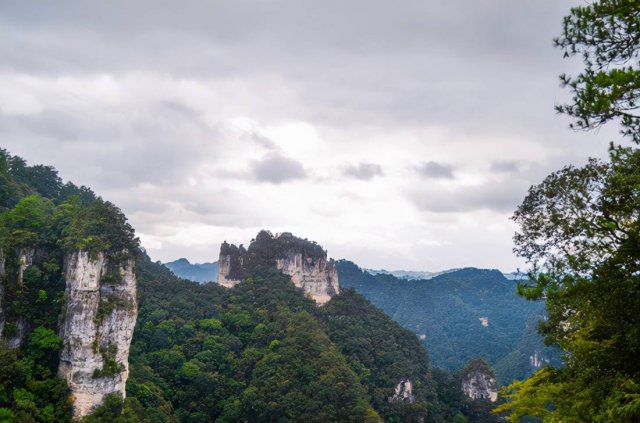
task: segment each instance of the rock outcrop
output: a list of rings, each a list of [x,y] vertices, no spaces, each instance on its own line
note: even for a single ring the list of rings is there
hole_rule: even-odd
[[[413,395],[413,385],[410,379],[406,378],[402,378],[397,385],[395,389],[394,395],[389,398],[389,402],[407,402],[412,403],[416,401]]]
[[[234,245],[230,245],[224,242],[221,247],[218,263],[218,272],[217,283],[230,289],[242,281],[243,257],[246,252],[241,245],[239,248]]]
[[[111,262],[102,252],[93,257],[88,252],[78,251],[67,256],[65,262],[66,292],[67,301],[60,333],[63,342],[59,367],[59,375],[67,381],[74,399],[74,413],[76,417],[87,415],[100,404],[108,393],[119,392],[125,397],[125,386],[128,376],[128,359],[129,349],[137,316],[136,283],[133,259],[122,259],[117,263]]]
[[[330,300],[332,296],[339,292],[339,284],[336,266],[334,260],[326,260],[326,255],[323,257],[314,257],[306,256],[302,253],[292,252],[285,257],[276,259],[276,267],[284,273],[290,276],[295,286],[301,288],[319,304],[323,304]]]
[[[462,384],[461,388],[466,396],[474,400],[488,400],[492,402],[496,402],[498,394],[497,382],[494,374],[490,367],[484,360],[476,359],[468,363],[462,371]]]
[[[238,247],[223,242],[221,249],[218,264],[218,283],[227,287],[233,287],[247,276],[247,269],[252,265],[251,261],[258,257],[262,260],[271,261],[276,268],[289,276],[296,287],[300,288],[320,305],[325,303],[340,291],[337,269],[335,261],[327,258],[327,253],[316,243],[298,238],[289,233],[285,233],[273,235],[266,231],[261,231],[246,251],[242,246]]]

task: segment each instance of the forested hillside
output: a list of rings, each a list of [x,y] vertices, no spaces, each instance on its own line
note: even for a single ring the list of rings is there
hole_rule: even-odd
[[[324,308],[319,308],[279,272],[269,268],[261,269],[247,281],[229,290],[214,284],[201,285],[177,278],[161,265],[142,258],[138,265],[139,277],[140,315],[130,358],[132,372],[128,386],[127,411],[135,414],[136,407],[142,407],[151,421],[263,421],[286,420],[335,421],[416,421],[425,416],[428,421],[449,421],[453,411],[438,400],[426,353],[412,333],[403,329],[357,294],[349,290],[335,297]],[[397,384],[404,378],[411,378],[414,384],[413,401],[391,401]]]
[[[433,365],[450,371],[459,370],[470,360],[481,356],[494,367],[500,383],[508,383],[517,378],[521,380],[546,363],[556,363],[559,358],[558,352],[545,346],[541,336],[536,333],[537,322],[544,318],[544,303],[527,301],[516,295],[516,283],[508,280],[497,270],[463,269],[449,272],[427,280],[403,280],[388,274],[373,275],[358,268],[355,264],[343,260],[338,263],[341,285],[355,289],[401,324],[423,338]]]

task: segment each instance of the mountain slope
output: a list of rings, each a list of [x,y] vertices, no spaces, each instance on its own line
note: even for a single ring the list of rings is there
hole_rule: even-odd
[[[131,374],[125,408],[131,412],[141,408],[151,421],[272,421],[276,420],[343,421],[377,421],[381,417],[388,421],[449,421],[452,415],[438,402],[426,352],[413,334],[400,326],[351,289],[336,296],[320,308],[275,267],[259,265],[253,268],[245,281],[230,289],[214,284],[198,284],[178,278],[162,266],[143,257],[138,263],[140,309],[131,355]],[[413,401],[391,400],[402,378],[410,378],[413,384]],[[261,251],[252,249],[258,257]]]
[[[524,378],[547,360],[557,360],[557,353],[546,347],[535,331],[536,322],[544,317],[544,304],[540,302],[528,302],[516,295],[514,282],[507,280],[498,270],[463,269],[443,274],[427,280],[403,280],[387,274],[372,275],[359,269],[355,264],[344,260],[337,263],[342,286],[352,287],[382,309],[395,320],[421,337],[428,351],[434,366],[449,370],[461,369],[469,360],[480,356],[485,359],[495,368],[499,381],[505,384],[515,378]]]

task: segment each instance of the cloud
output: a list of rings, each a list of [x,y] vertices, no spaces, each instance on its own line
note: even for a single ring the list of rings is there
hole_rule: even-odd
[[[215,259],[219,242],[226,239],[242,242],[252,238],[260,228],[293,232],[319,241],[335,256],[351,258],[369,267],[435,269],[473,265],[514,268],[517,260],[511,253],[511,228],[489,233],[486,228],[509,224],[505,217],[525,195],[528,186],[564,164],[583,162],[588,155],[606,155],[606,146],[617,131],[588,134],[567,131],[568,120],[556,116],[553,105],[567,97],[556,81],[558,73],[575,73],[575,62],[565,61],[549,41],[561,31],[562,17],[571,5],[558,1],[517,2],[506,0],[444,2],[433,0],[408,0],[394,4],[384,0],[266,2],[193,0],[187,8],[171,2],[152,0],[114,0],[109,2],[8,0],[0,13],[0,133],[1,146],[31,162],[55,165],[63,178],[89,186],[124,209],[155,259],[186,257],[197,263]]]
[[[381,166],[377,164],[371,163],[361,163],[357,165],[350,165],[346,167],[343,171],[343,175],[362,180],[370,180],[377,176],[383,176],[383,171]]]
[[[490,172],[507,173],[517,173],[520,167],[520,163],[515,161],[496,161],[491,163],[490,168]]]
[[[276,153],[272,153],[267,155],[260,160],[256,160],[251,163],[251,171],[256,180],[263,182],[267,182],[275,184],[306,178],[307,174],[302,164],[296,160],[282,156]]]
[[[454,179],[453,167],[451,165],[439,163],[433,161],[429,161],[424,163],[417,167],[417,170],[420,175],[427,178],[442,179]]]
[[[527,181],[518,179],[497,180],[493,179],[479,185],[458,187],[451,189],[430,186],[412,190],[409,194],[409,198],[416,207],[423,211],[438,213],[466,213],[487,210],[500,213],[512,212],[523,199],[530,185]]]

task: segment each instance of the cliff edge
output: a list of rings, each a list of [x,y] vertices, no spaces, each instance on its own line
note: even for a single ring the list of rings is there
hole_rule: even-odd
[[[248,249],[229,244],[225,241],[221,247],[218,265],[218,276],[217,280],[220,285],[231,288],[248,277],[257,266],[273,266],[290,277],[295,286],[304,290],[307,295],[312,298],[320,305],[324,304],[340,291],[336,262],[332,259],[327,259],[327,253],[317,243],[296,237],[290,233],[272,234],[267,231],[261,231],[251,243]]]

